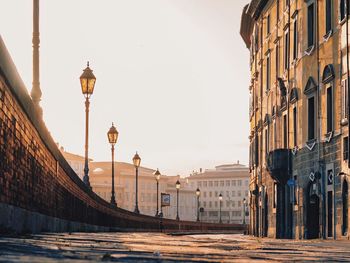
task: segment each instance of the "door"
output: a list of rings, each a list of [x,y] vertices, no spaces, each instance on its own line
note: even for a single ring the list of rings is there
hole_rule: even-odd
[[[319,238],[319,198],[316,194],[312,194],[309,199],[308,209],[307,214],[307,231],[308,229],[307,238],[310,239]]]

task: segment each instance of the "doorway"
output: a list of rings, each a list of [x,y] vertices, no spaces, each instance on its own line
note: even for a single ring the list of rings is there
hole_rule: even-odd
[[[307,219],[307,228],[308,232],[307,237],[308,239],[312,239],[319,238],[319,199],[318,195],[314,194],[312,194],[309,198],[308,208]]]
[[[343,181],[342,196],[342,206],[343,204],[342,211],[342,235],[346,236],[348,231],[348,184],[346,180]]]

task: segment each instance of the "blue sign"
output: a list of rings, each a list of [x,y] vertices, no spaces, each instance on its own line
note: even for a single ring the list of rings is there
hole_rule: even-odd
[[[296,186],[296,181],[293,179],[289,179],[287,182],[288,185],[291,186]]]

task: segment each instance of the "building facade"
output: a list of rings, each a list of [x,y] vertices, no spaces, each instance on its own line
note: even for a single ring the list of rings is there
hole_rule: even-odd
[[[204,211],[200,213],[200,219],[205,222],[211,222],[215,223],[220,222],[220,202],[221,204],[221,221],[225,223],[235,223],[240,224],[249,222],[249,215],[248,208],[246,205],[249,198],[249,168],[238,163],[235,164],[231,164],[216,166],[215,169],[208,169],[202,172],[192,174],[188,179],[191,189],[200,189],[200,207],[202,207]],[[219,199],[220,193],[222,196],[222,200]]]
[[[241,25],[241,35],[250,52],[251,83],[249,87],[250,97],[250,194],[250,232],[257,236],[266,236],[280,238],[348,238],[348,195],[349,159],[348,152],[349,146],[348,133],[349,129],[348,82],[349,77],[348,14],[346,0],[307,0],[303,1],[293,0],[252,0],[243,10]]]

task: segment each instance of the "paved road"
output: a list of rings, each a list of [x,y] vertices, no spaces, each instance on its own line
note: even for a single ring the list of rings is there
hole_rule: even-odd
[[[263,239],[258,239],[248,236],[229,234],[191,235],[176,236],[157,233],[74,233],[72,234],[52,234],[38,235],[22,238],[14,238],[4,237],[0,238],[0,262],[84,262],[88,261],[99,262],[103,261],[120,262],[238,262],[269,261],[273,262],[288,261],[303,261],[346,262],[350,261],[350,241],[326,241],[322,240],[302,241]]]

